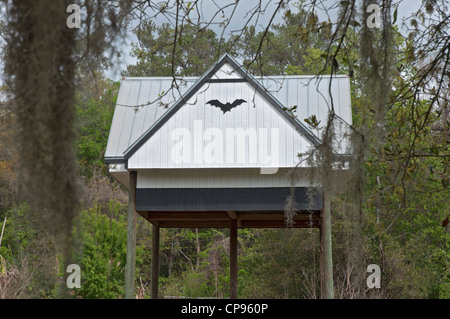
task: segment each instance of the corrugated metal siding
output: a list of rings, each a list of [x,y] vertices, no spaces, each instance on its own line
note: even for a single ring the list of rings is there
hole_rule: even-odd
[[[290,169],[279,169],[277,173],[273,174],[261,174],[259,169],[155,169],[153,170],[146,170],[138,171],[137,178],[137,188],[232,188],[240,188],[244,187],[248,188],[271,187],[291,187]],[[305,173],[304,178],[298,178],[294,186],[299,187],[313,186]]]

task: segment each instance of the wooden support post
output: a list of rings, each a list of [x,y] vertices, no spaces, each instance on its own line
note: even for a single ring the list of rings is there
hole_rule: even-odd
[[[331,224],[330,199],[328,196],[327,192],[324,192],[324,204],[322,212],[321,210],[320,231],[320,261],[321,283],[321,299],[334,299],[333,274],[332,251]]]
[[[129,176],[128,203],[127,231],[127,252],[125,272],[125,299],[135,299],[135,265],[136,243],[136,224],[137,216],[135,208],[135,198],[136,184],[137,174],[135,171],[131,171]]]
[[[237,258],[237,219],[231,219],[230,232],[230,299],[237,299],[237,290],[238,286],[237,277],[238,273]]]
[[[152,278],[151,287],[151,299],[158,299],[158,295],[159,273],[159,257],[160,235],[160,229],[158,225],[152,224],[152,249],[151,256],[152,260],[151,265],[151,274]]]

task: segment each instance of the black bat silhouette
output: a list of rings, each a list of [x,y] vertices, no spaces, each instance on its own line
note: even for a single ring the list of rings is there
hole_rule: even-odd
[[[220,108],[223,112],[224,114],[229,111],[233,108],[247,101],[244,100],[242,99],[236,99],[234,102],[230,103],[228,102],[224,104],[219,101],[216,98],[215,100],[211,100],[207,102],[206,103]]]

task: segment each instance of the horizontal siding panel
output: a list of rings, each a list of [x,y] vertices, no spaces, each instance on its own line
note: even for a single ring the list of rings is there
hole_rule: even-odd
[[[260,169],[163,169],[156,170],[148,170],[138,171],[137,184],[137,188],[232,188],[249,187],[253,188],[264,187],[291,187],[290,169],[280,169],[276,174],[260,174]],[[296,181],[295,186],[300,187],[313,186],[306,176],[301,177],[301,170],[300,176]]]

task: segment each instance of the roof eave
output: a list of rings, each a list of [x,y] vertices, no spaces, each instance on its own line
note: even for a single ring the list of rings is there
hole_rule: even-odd
[[[125,163],[126,161],[124,157],[104,157],[104,160],[105,164],[116,164]]]

